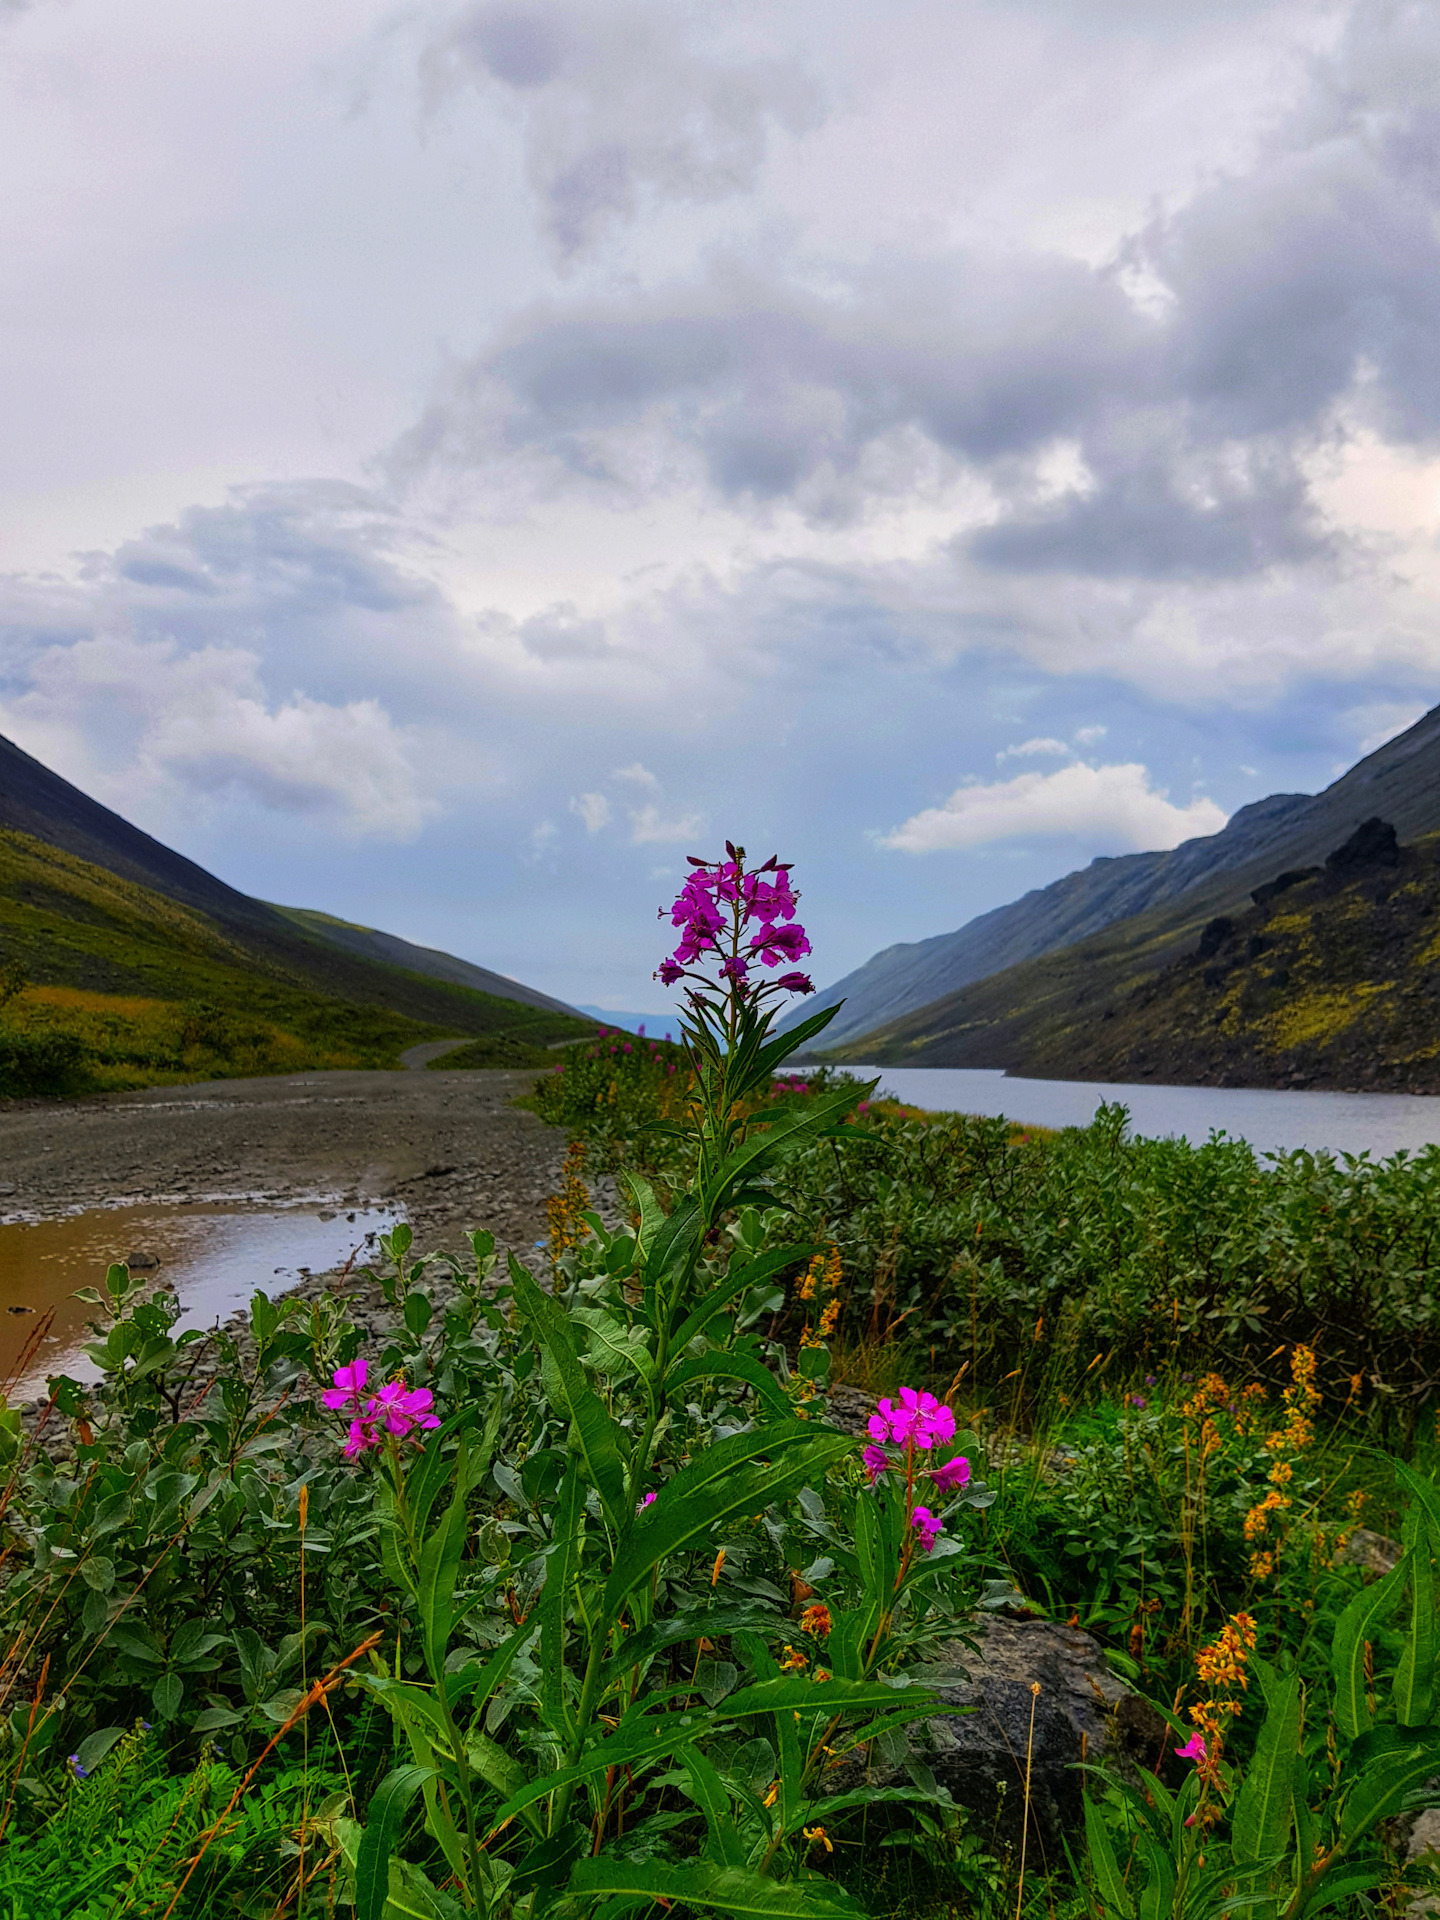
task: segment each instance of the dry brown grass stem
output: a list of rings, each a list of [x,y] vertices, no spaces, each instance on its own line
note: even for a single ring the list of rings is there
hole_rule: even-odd
[[[1016,1920],[1020,1920],[1026,1869],[1026,1857],[1030,1819],[1034,1721],[1037,1701],[1041,1691],[1040,1682],[1033,1681],[1030,1688],[1032,1700],[1027,1738],[1024,1796],[1024,1804],[1022,1812],[1022,1840],[1016,1908]]]

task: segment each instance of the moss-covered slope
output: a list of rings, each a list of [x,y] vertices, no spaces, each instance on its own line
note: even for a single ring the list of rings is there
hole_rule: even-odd
[[[0,830],[0,962],[30,983],[0,1009],[0,1092],[81,1090],[313,1067],[395,1065],[401,1050],[421,1040],[455,1035],[508,1036],[532,1046],[589,1032],[585,1022],[358,957],[284,927],[280,935],[217,918],[22,832]]]

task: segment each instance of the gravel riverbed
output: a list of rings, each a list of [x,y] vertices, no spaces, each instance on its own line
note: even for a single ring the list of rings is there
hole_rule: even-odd
[[[230,1199],[291,1205],[299,1199],[344,1206],[383,1203],[402,1209],[415,1231],[416,1251],[462,1248],[466,1229],[487,1227],[502,1248],[529,1249],[544,1231],[544,1202],[558,1187],[567,1136],[512,1103],[534,1085],[533,1071],[332,1072],[165,1088],[68,1102],[12,1102],[0,1107],[0,1220],[44,1219],[80,1209],[148,1201],[174,1203]],[[360,1291],[360,1317],[378,1329],[382,1311],[377,1292],[346,1281],[346,1289]],[[333,1284],[333,1276],[313,1274],[293,1291],[311,1295]],[[596,1196],[609,1212],[609,1184]]]

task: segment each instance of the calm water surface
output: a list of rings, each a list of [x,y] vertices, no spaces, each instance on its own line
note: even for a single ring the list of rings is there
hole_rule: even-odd
[[[1057,1127],[1089,1124],[1101,1102],[1118,1102],[1130,1109],[1132,1132],[1151,1137],[1180,1136],[1199,1145],[1216,1129],[1246,1140],[1261,1154],[1306,1148],[1353,1155],[1367,1150],[1375,1159],[1440,1141],[1440,1096],[1253,1090],[1071,1082],[1013,1078],[998,1070],[855,1067],[846,1070],[865,1077],[880,1075],[882,1091],[922,1108],[1009,1117],[1026,1125]]]
[[[245,1306],[257,1288],[273,1297],[293,1287],[305,1274],[340,1267],[355,1253],[366,1261],[378,1236],[401,1216],[388,1209],[338,1209],[301,1205],[261,1210],[211,1204],[101,1208],[50,1220],[0,1225],[0,1382],[21,1369],[25,1389],[42,1391],[45,1374],[62,1370],[77,1378],[95,1378],[95,1368],[78,1352],[97,1309],[73,1300],[74,1290],[88,1285],[102,1291],[109,1264],[129,1260],[133,1270],[177,1292],[186,1310],[178,1327],[207,1326]],[[54,1307],[54,1324],[27,1358],[26,1349],[37,1334],[42,1314]]]

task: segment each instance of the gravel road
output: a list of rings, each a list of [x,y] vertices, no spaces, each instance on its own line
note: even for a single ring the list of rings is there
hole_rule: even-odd
[[[75,1101],[0,1103],[0,1219],[45,1218],[81,1207],[143,1201],[316,1198],[347,1202],[384,1201],[403,1207],[422,1246],[454,1245],[463,1228],[485,1226],[510,1245],[532,1243],[542,1229],[544,1201],[556,1188],[566,1137],[511,1103],[534,1084],[534,1073],[499,1071],[333,1072],[163,1088]]]

